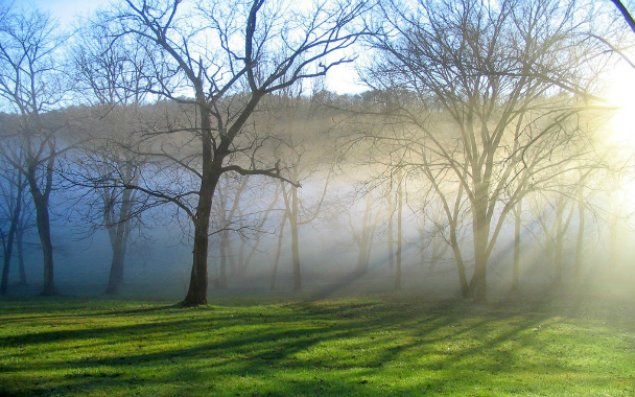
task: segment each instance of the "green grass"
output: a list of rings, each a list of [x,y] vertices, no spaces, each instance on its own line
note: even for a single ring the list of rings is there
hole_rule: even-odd
[[[25,301],[0,300],[0,395],[49,396],[294,396],[418,395],[491,396],[517,395],[536,396],[635,396],[635,320],[620,308],[592,311],[549,306],[499,307],[462,304],[428,305],[412,300],[368,298],[297,302],[258,303],[254,300],[229,300],[205,307],[184,309],[157,302],[33,298]]]

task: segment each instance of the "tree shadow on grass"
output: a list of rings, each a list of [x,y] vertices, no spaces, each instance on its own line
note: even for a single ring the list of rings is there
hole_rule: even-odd
[[[128,387],[135,387],[144,382],[177,395],[193,394],[210,395],[249,393],[256,395],[376,395],[385,382],[386,393],[397,390],[415,395],[425,389],[440,390],[454,382],[460,382],[466,371],[473,371],[478,381],[517,364],[518,357],[502,345],[510,342],[512,348],[541,349],[531,331],[547,321],[548,315],[524,316],[517,312],[487,311],[472,307],[449,305],[425,309],[417,305],[373,302],[335,302],[298,302],[263,314],[254,309],[244,308],[234,313],[232,309],[180,312],[183,318],[159,321],[155,318],[140,317],[140,323],[121,326],[106,326],[77,330],[64,330],[5,337],[0,342],[5,345],[35,344],[49,350],[52,359],[29,358],[28,371],[51,371],[51,375],[43,385],[28,385],[27,395],[60,395],[88,393],[92,390],[122,395]],[[54,344],[64,341],[80,344],[103,339],[100,349],[90,356],[64,360],[55,358]],[[398,380],[393,371],[405,362],[404,376],[417,378],[417,374],[437,374],[434,379],[423,375],[411,385],[394,386]],[[129,349],[118,354],[107,346],[115,341]],[[7,370],[18,374],[26,370],[24,366],[14,365]],[[144,344],[136,350],[130,348],[140,341]],[[122,309],[121,313],[134,314]]]

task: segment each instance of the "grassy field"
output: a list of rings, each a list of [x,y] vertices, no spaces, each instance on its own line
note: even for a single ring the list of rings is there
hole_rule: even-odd
[[[522,306],[476,306],[465,303],[425,304],[413,299],[377,298],[338,299],[309,302],[264,302],[242,299],[221,300],[207,307],[182,309],[163,302],[31,298],[26,300],[0,300],[0,395],[19,396],[295,396],[419,395],[468,396],[635,396],[635,320],[630,306],[589,309],[581,306],[528,305]]]

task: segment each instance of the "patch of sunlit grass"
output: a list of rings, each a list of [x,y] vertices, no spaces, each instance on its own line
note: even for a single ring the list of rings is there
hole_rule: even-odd
[[[496,395],[631,395],[635,394],[635,322],[623,312],[620,320],[609,324],[603,316],[580,316],[547,307],[524,307],[488,308],[463,304],[430,307],[415,301],[382,301],[375,299],[333,300],[308,303],[247,304],[231,300],[222,305],[190,309],[175,308],[166,304],[104,300],[36,299],[27,301],[0,301],[0,395],[128,396],[223,395],[233,396],[301,395],[455,395],[491,396]]]

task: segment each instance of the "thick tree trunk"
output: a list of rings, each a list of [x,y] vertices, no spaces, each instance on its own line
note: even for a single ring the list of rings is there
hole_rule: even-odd
[[[53,295],[56,293],[54,281],[54,266],[53,249],[51,236],[49,210],[49,196],[52,189],[54,164],[56,158],[54,150],[54,142],[49,140],[49,157],[46,162],[46,167],[44,175],[44,185],[41,190],[39,184],[42,178],[39,177],[36,164],[30,163],[26,169],[26,177],[36,211],[36,223],[43,256],[43,285],[41,295]]]
[[[292,264],[293,268],[293,290],[296,292],[301,291],[302,287],[302,281],[300,260],[299,251],[299,241],[298,218],[298,210],[299,212],[298,204],[297,187],[293,186],[291,188],[291,212],[289,217],[291,237]]]
[[[0,283],[0,295],[6,294],[8,290],[8,284],[9,272],[10,264],[12,256],[13,234],[15,234],[11,232],[12,224],[6,240],[3,239],[3,244],[5,245],[4,250],[3,264],[2,271],[2,275]]]
[[[194,230],[193,259],[190,282],[187,294],[183,302],[184,306],[194,306],[203,304],[207,304],[208,268],[207,267],[209,231],[212,197],[215,186],[211,180],[206,181],[204,180],[201,185],[199,203],[194,221]]]
[[[210,218],[214,193],[222,172],[223,160],[227,150],[228,142],[214,152],[212,152],[210,114],[205,105],[199,105],[201,126],[202,164],[201,182],[199,190],[199,201],[196,211],[192,220],[194,224],[194,238],[192,256],[193,258],[190,283],[186,296],[182,304],[186,306],[193,306],[207,304],[208,270],[208,251]],[[205,102],[204,95],[200,102]]]
[[[474,253],[475,263],[474,272],[469,287],[472,299],[477,303],[481,303],[487,301],[487,287],[486,283],[487,275],[488,250],[489,234],[489,223],[487,217],[487,188],[485,184],[481,184],[475,190],[475,203],[473,207],[473,224],[474,246]]]
[[[48,200],[34,195],[34,202],[36,209],[36,217],[37,227],[43,255],[43,285],[41,294],[46,296],[55,294],[56,293],[54,281],[54,268],[53,249],[50,228],[50,222],[48,210]]]
[[[459,283],[461,291],[461,296],[464,298],[468,298],[470,294],[470,289],[467,280],[464,261],[462,255],[457,236],[457,229],[456,220],[452,220],[454,221],[450,224],[450,245],[454,255],[459,279]]]

